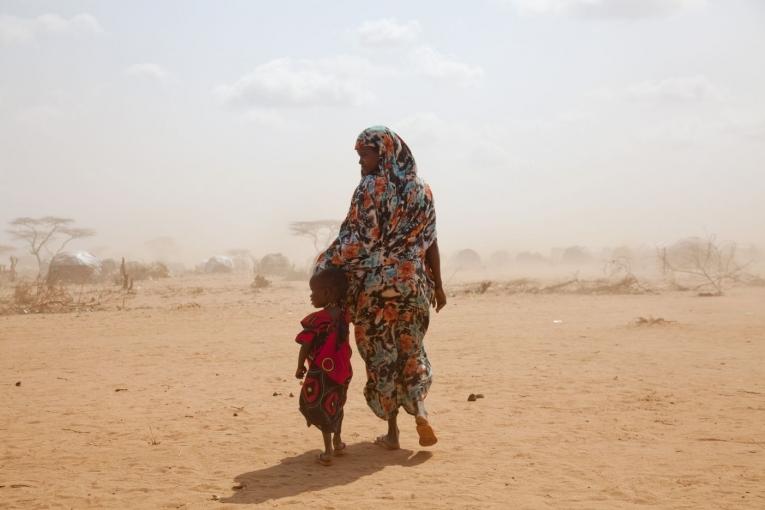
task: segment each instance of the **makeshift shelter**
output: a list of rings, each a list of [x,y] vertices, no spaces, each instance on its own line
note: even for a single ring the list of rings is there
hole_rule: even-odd
[[[53,257],[49,264],[47,280],[49,284],[62,283],[85,283],[95,281],[101,275],[102,267],[102,261],[95,256],[85,251],[80,251],[76,252],[62,252]]]
[[[234,271],[234,262],[231,257],[219,255],[211,257],[205,262],[204,269],[205,273],[228,273]]]

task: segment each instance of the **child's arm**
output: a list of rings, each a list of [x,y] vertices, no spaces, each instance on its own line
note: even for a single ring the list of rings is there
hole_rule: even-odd
[[[298,363],[298,367],[295,376],[298,379],[302,379],[304,376],[307,370],[305,366],[305,362],[308,356],[310,349],[310,342],[302,344],[299,352]]]

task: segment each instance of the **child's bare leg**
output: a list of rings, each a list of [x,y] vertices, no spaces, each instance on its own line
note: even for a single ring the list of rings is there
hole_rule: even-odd
[[[334,455],[337,456],[341,455],[345,453],[344,451],[346,447],[345,443],[341,440],[341,433],[343,417],[341,417],[338,422],[336,430],[333,436],[333,445]]]
[[[332,444],[332,437],[331,432],[322,430],[322,434],[324,442],[325,450],[323,453],[319,454],[317,461],[321,464],[327,466],[331,464],[332,460],[332,455],[333,451]]]

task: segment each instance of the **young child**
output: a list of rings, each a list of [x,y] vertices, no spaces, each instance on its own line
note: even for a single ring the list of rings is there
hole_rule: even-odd
[[[331,464],[333,455],[341,455],[346,446],[341,439],[341,431],[348,386],[352,376],[351,360],[351,348],[349,344],[349,316],[345,306],[345,301],[348,284],[344,271],[336,268],[329,268],[313,276],[310,281],[312,305],[320,310],[305,317],[301,322],[304,329],[296,336],[296,342],[301,344],[298,360],[298,366],[295,377],[303,380],[299,403],[299,407],[309,426],[314,425],[322,431],[325,449],[318,457],[318,463],[327,466]],[[309,363],[306,370],[306,359]]]

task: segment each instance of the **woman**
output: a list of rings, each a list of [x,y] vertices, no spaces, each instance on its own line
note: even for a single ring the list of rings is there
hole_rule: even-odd
[[[424,401],[432,380],[431,366],[423,346],[423,339],[428,327],[430,304],[439,311],[447,304],[440,273],[440,258],[436,239],[435,214],[431,190],[417,175],[416,164],[409,148],[397,134],[382,125],[363,130],[356,142],[362,179],[354,193],[349,211],[336,239],[317,261],[315,273],[330,266],[341,266],[350,276],[349,304],[358,350],[366,365],[368,378],[364,391],[368,405],[377,416],[388,421],[388,433],[376,438],[376,443],[388,449],[399,449],[398,407],[414,416],[420,444],[427,447],[438,441],[427,417]]]

